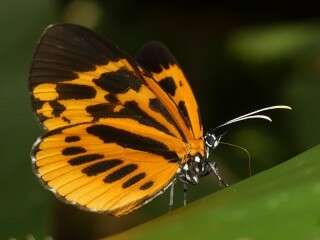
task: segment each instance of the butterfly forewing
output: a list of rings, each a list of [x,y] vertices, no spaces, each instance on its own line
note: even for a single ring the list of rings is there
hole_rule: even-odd
[[[128,57],[112,44],[101,39],[92,32],[82,27],[68,24],[59,24],[48,28],[43,35],[35,53],[30,75],[30,84],[33,106],[40,120],[46,128],[50,130],[77,123],[94,121],[100,118],[115,117],[131,117],[177,137],[182,138],[170,115],[162,103],[158,102],[159,107],[164,111],[159,111],[151,106],[157,97],[146,85],[134,63]]]
[[[180,66],[175,58],[168,49],[161,43],[153,41],[144,45],[135,58],[143,68],[152,74],[152,78],[156,80],[161,88],[167,93],[168,97],[172,99],[184,120],[184,122],[190,132],[191,132],[194,139],[200,139],[203,135],[203,130],[197,103],[190,86]]]

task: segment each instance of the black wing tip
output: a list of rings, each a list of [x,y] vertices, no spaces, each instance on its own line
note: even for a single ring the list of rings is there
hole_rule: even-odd
[[[157,48],[161,48],[168,49],[166,45],[162,42],[157,40],[151,40],[147,42],[141,47],[144,48],[150,48],[148,47]]]
[[[53,62],[51,67],[49,64],[49,70],[55,70],[53,66],[57,63],[65,66],[62,67],[64,72],[72,73],[75,71],[85,71],[92,70],[95,65],[104,64],[111,59],[117,59],[123,57],[123,52],[114,44],[112,42],[101,37],[91,29],[80,25],[69,23],[55,23],[47,26],[42,32],[33,52],[32,61],[29,70],[29,89],[31,92],[35,84],[39,84],[34,81],[32,77],[34,70],[38,67],[37,72],[42,71],[41,73],[46,76],[52,72],[48,72],[48,63]],[[39,61],[45,60],[47,64],[45,69],[39,69],[38,64]]]
[[[140,50],[136,56],[136,61],[148,71],[158,73],[162,71],[162,67],[167,68],[170,66],[168,65],[178,64],[177,61],[174,56],[166,46],[162,43],[158,41],[150,41],[145,44]]]
[[[83,28],[88,29],[88,28],[78,24],[63,22],[56,22],[58,23],[53,23],[48,25],[45,29],[45,31],[48,29],[56,27],[63,26],[61,27],[67,26],[79,28]]]
[[[73,31],[73,33],[83,33],[85,32],[91,35],[95,35],[93,36],[101,41],[105,42],[109,45],[110,43],[113,47],[114,44],[108,41],[104,38],[100,37],[94,30],[88,27],[77,24],[69,23],[59,22],[57,23],[49,24],[43,31],[40,38],[41,41],[42,37],[51,32],[53,33],[57,31]]]
[[[60,28],[65,29],[83,30],[86,31],[95,32],[92,29],[85,26],[80,25],[78,24],[70,23],[60,22],[56,22],[58,23],[54,23],[50,24],[44,28],[42,36],[43,35],[45,34],[49,31],[52,31]]]
[[[147,42],[142,46],[141,50],[142,49],[151,49],[149,48],[156,49],[160,49],[170,52],[168,48],[164,43],[157,40],[151,40]]]
[[[117,45],[112,42],[114,41],[109,40],[109,37],[102,37],[95,31],[91,28],[82,25],[71,23],[57,22],[59,23],[54,23],[47,26],[44,30],[42,36],[50,32],[51,31],[55,31],[59,30],[70,31],[75,34],[85,34],[83,33],[89,34],[89,35],[102,43],[107,46],[108,49],[115,51],[117,51],[123,55],[124,54],[125,54]]]
[[[95,65],[106,64],[110,60],[117,60],[121,58],[125,58],[134,66],[136,71],[138,69],[134,61],[130,57],[130,56],[123,51],[115,44],[106,37],[102,37],[93,30],[84,26],[79,25],[71,23],[55,23],[47,26],[43,31],[37,43],[33,56],[33,60],[30,69],[29,75],[31,75],[34,65],[34,61],[40,50],[44,42],[52,43],[52,36],[57,41],[59,41],[59,48],[64,47],[68,50],[72,50],[74,53],[79,54],[79,57],[90,57],[88,58],[82,58],[78,65],[84,62],[90,64],[97,64]],[[61,59],[57,60],[61,62]]]

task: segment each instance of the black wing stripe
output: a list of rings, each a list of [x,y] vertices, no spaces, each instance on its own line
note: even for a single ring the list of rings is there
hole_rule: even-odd
[[[97,124],[97,125],[90,126],[86,129],[88,133],[98,137],[106,143],[115,143],[123,147],[153,153],[161,156],[171,162],[176,162],[179,158],[176,152],[169,150],[167,146],[163,143],[158,141],[151,138],[146,137],[127,131],[110,126]]]
[[[83,164],[97,160],[101,159],[105,156],[101,154],[85,154],[87,155],[83,155],[76,157],[72,158],[67,162],[71,165],[79,165]]]
[[[88,176],[94,176],[107,171],[123,163],[123,161],[119,159],[108,159],[110,160],[106,160],[99,162],[95,163],[89,166],[82,169],[82,172]]]
[[[111,173],[104,178],[104,182],[108,183],[112,183],[121,179],[128,175],[134,171],[138,168],[138,165],[134,164],[129,164],[125,166],[124,166],[117,170]]]

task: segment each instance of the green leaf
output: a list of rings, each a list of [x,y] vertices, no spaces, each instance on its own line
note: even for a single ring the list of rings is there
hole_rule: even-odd
[[[149,239],[214,239],[225,240],[288,239],[319,239],[320,233],[320,144],[286,162],[243,181],[192,203],[158,218],[122,233],[107,239],[113,240],[122,239],[138,240]]]

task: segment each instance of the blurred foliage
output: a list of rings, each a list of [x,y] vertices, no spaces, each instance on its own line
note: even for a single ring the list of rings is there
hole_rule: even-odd
[[[250,64],[260,64],[282,60],[289,60],[295,57],[299,54],[305,55],[307,51],[314,50],[314,47],[319,48],[318,43],[320,39],[320,30],[318,25],[310,23],[289,23],[285,24],[280,24],[263,27],[254,27],[241,29],[239,32],[232,35],[229,42],[230,50],[234,55],[235,58],[250,62]]]
[[[274,104],[288,104],[294,108],[294,112],[277,112],[273,115],[274,121],[272,125],[253,121],[244,123],[239,127],[230,130],[225,141],[247,147],[253,158],[253,169],[255,173],[271,167],[320,142],[320,114],[318,110],[320,83],[319,79],[320,69],[320,21],[312,11],[300,12],[309,8],[300,6],[296,10],[300,16],[294,15],[294,9],[283,9],[280,15],[275,11],[248,10],[243,7],[239,8],[201,3],[190,4],[172,1],[150,2],[139,1],[39,0],[22,1],[14,0],[3,0],[0,5],[0,24],[2,31],[0,42],[1,85],[0,90],[0,110],[1,120],[0,158],[2,162],[0,180],[4,185],[1,195],[0,238],[5,239],[12,237],[19,239],[31,234],[38,240],[50,234],[56,239],[94,239],[121,231],[167,212],[168,192],[148,205],[128,216],[118,219],[108,216],[85,212],[59,202],[47,191],[43,189],[32,172],[29,155],[32,143],[42,133],[31,111],[27,80],[33,50],[42,31],[49,24],[57,22],[71,22],[84,25],[94,29],[102,36],[109,38],[128,52],[134,55],[144,42],[155,39],[164,42],[173,52],[183,67],[195,92],[201,109],[205,130],[212,129],[220,123],[255,109]],[[218,162],[223,174],[230,184],[248,176],[247,156],[238,150],[222,145],[214,154]],[[200,181],[200,185],[190,187],[189,198],[192,201],[218,189],[215,178],[209,175]],[[182,189],[178,185],[175,206],[182,206]]]
[[[15,0],[11,1],[0,2],[0,26],[2,30],[0,41],[0,60],[1,72],[0,103],[0,114],[1,118],[0,131],[1,135],[0,144],[0,157],[2,165],[1,169],[0,180],[3,186],[1,194],[0,207],[1,211],[0,218],[0,239],[6,239],[13,237],[20,238],[32,234],[43,237],[49,234],[49,229],[53,222],[49,199],[50,195],[39,187],[39,183],[34,177],[31,169],[30,154],[30,150],[32,143],[40,132],[38,127],[35,123],[35,118],[31,112],[30,99],[28,93],[27,78],[28,80],[28,71],[34,46],[39,36],[40,30],[55,19],[55,6],[54,2],[38,0],[30,1],[21,1]]]
[[[320,236],[319,219],[320,213],[314,209],[318,209],[318,201],[320,193],[320,186],[318,174],[320,170],[320,145],[311,149],[282,164],[223,190],[194,202],[187,207],[179,209],[147,223],[110,238],[104,238],[112,240],[128,239],[132,240],[167,239],[210,239],[231,240],[229,239],[243,240],[293,239],[297,240],[316,239]]]

